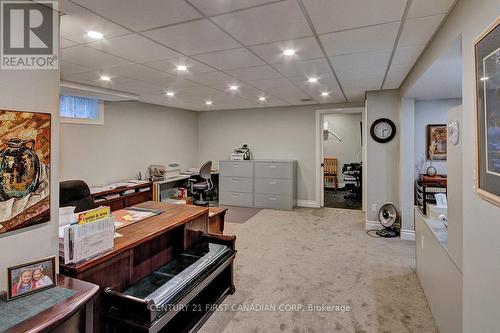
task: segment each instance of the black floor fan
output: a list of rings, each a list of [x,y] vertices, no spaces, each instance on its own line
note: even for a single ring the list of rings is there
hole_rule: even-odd
[[[379,230],[375,233],[380,237],[389,238],[398,237],[400,233],[399,231],[400,225],[398,213],[396,207],[392,203],[388,203],[383,205],[380,209],[378,213],[378,217],[379,221],[384,228],[384,229]]]

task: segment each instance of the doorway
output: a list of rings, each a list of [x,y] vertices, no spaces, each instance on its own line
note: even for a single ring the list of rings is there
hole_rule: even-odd
[[[347,110],[332,111],[321,115],[322,132],[321,145],[321,155],[322,177],[321,181],[322,189],[322,202],[324,207],[347,209],[362,210],[362,173],[363,165],[362,140],[363,126],[362,109],[355,109]]]

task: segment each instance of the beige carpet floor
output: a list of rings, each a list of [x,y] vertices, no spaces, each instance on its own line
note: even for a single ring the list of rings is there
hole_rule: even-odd
[[[202,333],[267,332],[319,333],[330,332],[396,332],[437,332],[436,326],[415,272],[415,254],[413,242],[396,239],[378,239],[368,236],[364,229],[364,216],[362,212],[327,208],[321,209],[301,208],[291,212],[263,210],[244,224],[228,223],[224,233],[236,235],[238,252],[235,266],[236,284],[236,294],[227,297],[218,311],[211,316],[201,329]],[[309,307],[324,306],[321,310]],[[293,310],[291,304],[299,304]]]

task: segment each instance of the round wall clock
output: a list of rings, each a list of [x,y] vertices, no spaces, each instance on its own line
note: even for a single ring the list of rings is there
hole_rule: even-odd
[[[458,121],[450,121],[448,125],[448,136],[449,142],[453,144],[453,145],[457,145],[459,141],[459,125]]]
[[[389,119],[385,118],[380,118],[373,122],[371,126],[370,133],[374,140],[380,143],[386,143],[390,141],[395,137],[396,133],[396,127],[393,121]]]

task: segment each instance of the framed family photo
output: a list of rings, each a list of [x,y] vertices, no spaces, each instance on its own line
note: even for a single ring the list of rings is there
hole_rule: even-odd
[[[7,299],[10,300],[29,295],[39,291],[54,287],[56,284],[56,276],[55,257],[48,258],[23,264],[11,267],[8,268],[8,292]]]
[[[474,42],[475,96],[475,115],[477,142],[476,153],[477,151],[476,162],[477,181],[476,186],[477,191],[482,197],[491,202],[500,205],[500,25],[499,27],[500,19],[498,19]]]

